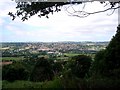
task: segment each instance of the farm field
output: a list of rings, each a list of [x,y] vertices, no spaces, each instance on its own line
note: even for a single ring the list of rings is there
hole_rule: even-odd
[[[63,54],[69,57],[71,57],[76,56],[81,54],[73,53],[65,53]]]
[[[15,61],[24,60],[24,57],[1,57],[2,59],[2,61],[11,61],[9,60]]]
[[[79,55],[85,55],[90,56],[93,60],[95,56],[95,54],[85,54],[73,53],[64,53],[64,55],[66,55],[68,57],[73,57]]]

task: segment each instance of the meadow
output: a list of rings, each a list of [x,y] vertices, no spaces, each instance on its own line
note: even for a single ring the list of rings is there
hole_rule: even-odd
[[[1,57],[2,59],[2,61],[15,61],[24,60],[24,57]]]

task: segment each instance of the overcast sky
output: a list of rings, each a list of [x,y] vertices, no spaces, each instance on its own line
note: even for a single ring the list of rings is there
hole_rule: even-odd
[[[117,29],[118,21],[118,13],[117,9],[111,16],[106,15],[109,14],[113,11],[108,11],[108,12],[91,15],[85,18],[83,18],[68,16],[68,14],[65,10],[65,7],[69,7],[67,6],[62,7],[62,11],[57,13],[52,14],[54,15],[49,15],[49,19],[42,17],[43,18],[39,18],[36,16],[31,17],[28,21],[23,22],[18,18],[13,21],[11,20],[10,16],[7,15],[9,11],[13,11],[14,13],[15,9],[16,3],[10,0],[0,0],[0,28],[0,32],[2,32],[0,36],[1,36],[1,41],[8,42],[47,42],[66,41],[107,41],[111,40],[112,36],[115,35]],[[106,9],[103,7],[103,5],[98,2],[93,2],[95,3],[87,3],[85,9],[83,10],[90,12]],[[81,10],[82,6],[78,5],[76,6],[72,6],[76,9],[74,10]],[[72,11],[72,8],[70,8],[69,11]]]

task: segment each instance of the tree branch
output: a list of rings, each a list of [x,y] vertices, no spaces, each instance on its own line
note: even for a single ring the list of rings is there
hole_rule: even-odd
[[[120,6],[119,6],[115,8],[110,8],[100,11],[89,13],[87,14],[94,14],[98,13],[105,12],[109,10],[114,9],[114,10],[120,8]]]
[[[13,14],[14,13],[10,12],[7,14],[10,15],[13,19],[11,20],[13,20],[17,17],[22,16],[22,20],[21,18],[22,21],[29,20],[27,19],[34,15],[36,14],[40,14],[38,15],[39,17],[46,16],[46,18],[48,18],[48,14],[51,14],[49,13],[53,14],[55,12],[61,11],[61,8],[59,7],[66,5],[71,5],[66,8],[65,6],[65,10],[68,12],[69,16],[74,16],[79,17],[81,18],[86,17],[92,14],[95,14],[108,11],[108,10],[112,10],[113,8],[113,12],[109,15],[112,15],[116,9],[120,8],[120,6],[116,7],[114,6],[119,3],[120,3],[120,1],[118,2],[112,2],[106,3],[106,5],[104,7],[108,5],[109,3],[111,6],[111,7],[107,9],[101,11],[91,12],[85,12],[84,9],[86,5],[84,1],[84,3],[83,8],[82,6],[82,10],[76,11],[74,7],[72,6],[78,4],[82,4],[83,2],[30,2],[32,3],[24,2],[18,2],[17,5],[16,10],[17,8],[17,12]],[[68,8],[70,8],[70,6],[73,11],[69,12],[71,11],[68,11]],[[102,4],[106,2],[100,2]]]
[[[82,18],[86,17],[92,14],[95,14],[108,11],[108,10],[112,10],[113,9],[112,13],[109,15],[109,16],[113,14],[116,9],[120,8],[120,6],[116,7],[114,7],[108,8],[104,10],[94,12],[88,13],[90,12],[86,12],[82,10],[83,11],[75,11],[75,9],[73,13],[72,13],[67,10],[67,9],[70,7],[66,8],[66,10],[70,15],[68,16],[74,16]]]

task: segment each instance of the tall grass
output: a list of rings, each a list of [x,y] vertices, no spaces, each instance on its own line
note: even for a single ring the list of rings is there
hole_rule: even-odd
[[[115,80],[111,79],[106,78],[108,79],[103,78],[105,79],[88,79],[72,78],[56,78],[52,81],[38,82],[22,81],[15,81],[13,82],[3,81],[3,90],[15,89],[18,90],[24,89],[27,90],[31,90],[35,88],[37,89],[38,88],[39,90],[43,89],[41,90],[50,89],[55,90],[55,89],[59,90],[61,89],[74,88],[82,90],[86,90],[88,89],[93,90],[97,88],[106,89],[120,88],[120,79]]]

